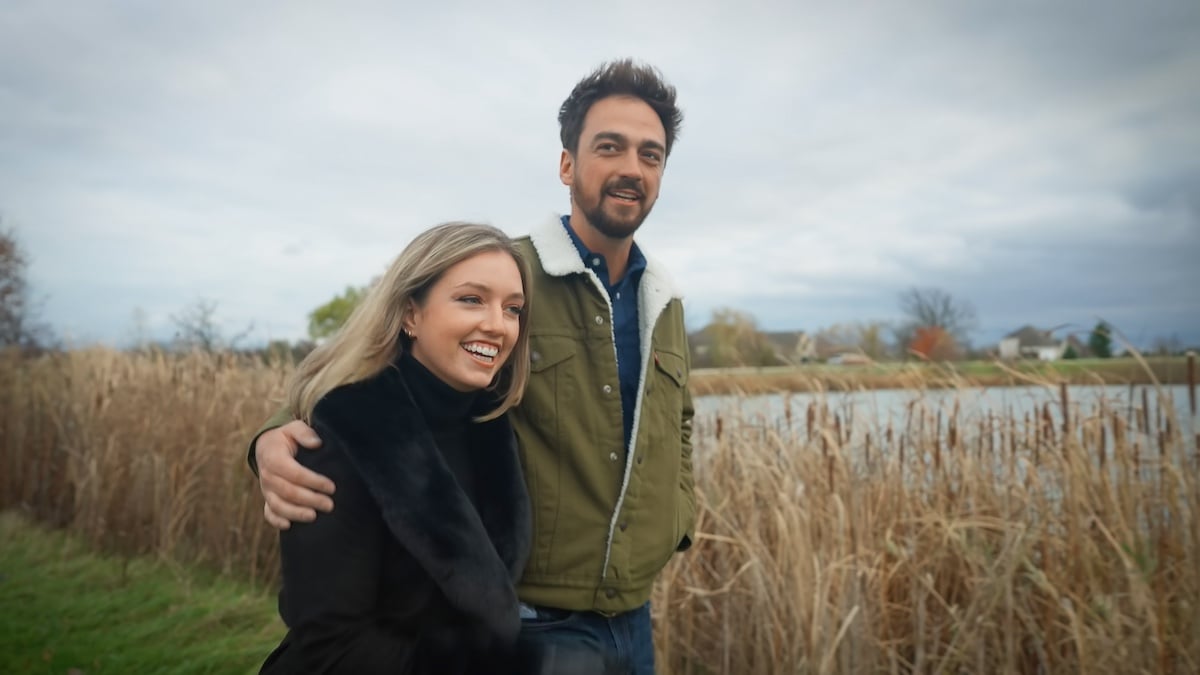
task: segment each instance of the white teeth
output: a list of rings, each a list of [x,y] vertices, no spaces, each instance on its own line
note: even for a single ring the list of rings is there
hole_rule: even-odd
[[[467,351],[491,358],[494,358],[499,352],[498,348],[492,346],[480,344],[469,344],[463,346]]]

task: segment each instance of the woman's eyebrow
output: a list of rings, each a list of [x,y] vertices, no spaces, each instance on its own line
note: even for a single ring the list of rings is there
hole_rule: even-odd
[[[488,293],[492,291],[492,287],[486,283],[474,281],[466,281],[454,286],[455,290],[462,289],[470,289],[484,293]],[[524,300],[524,292],[516,291],[509,294],[506,299],[510,300],[515,299]]]

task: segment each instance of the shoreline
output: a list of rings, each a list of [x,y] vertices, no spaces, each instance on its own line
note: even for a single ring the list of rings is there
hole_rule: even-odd
[[[713,395],[894,389],[927,389],[1045,385],[1178,385],[1196,387],[1196,370],[1193,356],[1162,357],[1098,359],[1046,362],[1021,362],[979,361],[935,363],[892,362],[857,365],[809,364],[777,367],[701,369],[693,370],[688,383],[693,396]]]

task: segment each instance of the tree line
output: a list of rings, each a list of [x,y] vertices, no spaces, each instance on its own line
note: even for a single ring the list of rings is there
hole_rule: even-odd
[[[995,358],[997,354],[993,347],[973,348],[968,337],[968,321],[973,315],[958,306],[956,311],[924,314],[911,313],[898,323],[875,320],[833,324],[810,333],[805,331],[772,332],[760,329],[752,314],[732,308],[720,308],[714,311],[709,324],[689,335],[694,367],[763,367],[821,363],[855,364],[901,360],[940,361]],[[1090,332],[1085,346],[1077,348],[1069,341],[1060,358],[1071,359],[1084,357],[1107,358],[1113,356],[1112,328],[1101,320]],[[911,289],[902,294],[902,307],[915,296],[944,295],[939,289]],[[1168,355],[1182,350],[1161,351]]]
[[[942,289],[913,287],[898,295],[899,322],[865,321],[833,324],[810,333],[806,331],[774,332],[761,330],[753,314],[726,306],[713,311],[709,323],[690,335],[693,363],[697,367],[758,367],[820,362],[849,363],[912,359],[939,361],[993,357],[993,352],[972,348],[969,335],[979,324],[973,304]],[[135,340],[135,348],[243,352],[297,360],[341,327],[365,295],[370,285],[348,287],[307,314],[307,339],[295,341],[275,340],[264,346],[243,347],[254,325],[226,336],[216,319],[217,303],[200,298],[169,318],[175,331],[170,342],[151,345],[143,336]],[[58,346],[49,326],[39,319],[40,303],[33,297],[26,281],[28,260],[12,230],[0,230],[0,347],[34,351]],[[1094,357],[1105,358],[1113,356],[1113,330],[1102,320],[1090,332],[1086,342],[1072,341],[1064,350],[1062,358]],[[1183,353],[1178,339],[1158,339],[1152,351],[1165,354]],[[144,333],[145,314],[135,311],[135,332]]]

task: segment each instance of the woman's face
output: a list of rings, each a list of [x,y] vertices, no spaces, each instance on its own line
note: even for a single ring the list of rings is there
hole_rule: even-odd
[[[404,325],[413,337],[411,355],[440,379],[458,391],[471,391],[487,387],[508,359],[519,336],[521,314],[525,303],[521,276],[515,260],[505,251],[488,251],[468,258],[449,268],[429,290],[423,302],[415,303]]]

